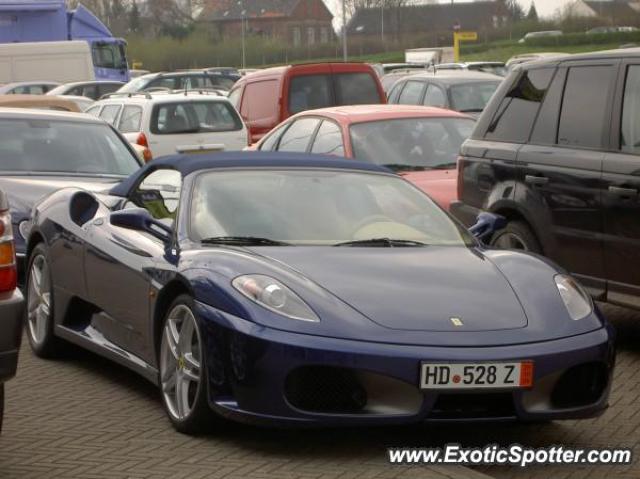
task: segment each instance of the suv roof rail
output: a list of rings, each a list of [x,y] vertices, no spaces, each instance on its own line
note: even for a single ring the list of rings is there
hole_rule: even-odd
[[[100,98],[100,100],[115,98],[123,98],[121,97],[131,98],[135,96],[143,96],[147,99],[153,99],[148,91],[141,91],[139,92],[114,92],[102,95]]]
[[[190,89],[181,89],[173,90],[172,93],[177,94],[183,94],[186,96],[191,93],[193,94],[208,95],[213,95],[223,97],[222,93],[218,89],[206,88],[192,88]]]

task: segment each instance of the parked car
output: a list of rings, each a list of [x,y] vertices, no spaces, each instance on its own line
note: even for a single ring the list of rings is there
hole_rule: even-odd
[[[72,98],[55,96],[41,95],[13,94],[9,95],[0,95],[0,107],[9,108],[26,108],[75,112],[80,112],[82,111],[76,102]]]
[[[522,65],[507,78],[479,121],[470,139],[463,145],[459,167],[459,191],[461,203],[453,204],[458,217],[471,222],[478,209],[488,210],[505,216],[509,221],[505,228],[495,234],[491,242],[495,246],[521,249],[544,254],[577,276],[596,298],[631,307],[640,308],[640,219],[639,215],[640,165],[640,49],[591,53]]]
[[[551,30],[549,31],[542,31],[530,32],[524,35],[524,37],[519,40],[518,43],[526,43],[527,41],[539,38],[554,37],[559,37],[563,35],[563,32],[559,30]]]
[[[474,126],[474,120],[468,116],[448,110],[417,106],[377,105],[363,105],[326,108],[299,113],[277,127],[257,144],[256,150],[269,151],[293,151],[335,155],[362,160],[393,169],[427,193],[443,208],[448,209],[451,202],[457,198],[457,178],[456,161],[460,147],[465,139],[469,137]]]
[[[638,27],[628,26],[601,26],[586,30],[586,34],[590,35],[595,34],[602,34],[624,32],[633,32],[638,31]]]
[[[43,95],[60,85],[59,83],[42,81],[33,81],[29,82],[16,82],[0,85],[0,95],[17,94],[39,95]]]
[[[240,77],[239,75],[231,73],[219,72],[211,72],[207,70],[192,70],[170,73],[153,73],[137,77],[132,80],[118,90],[119,93],[133,93],[145,91],[162,90],[166,91],[203,89],[230,90]]]
[[[508,72],[504,62],[480,61],[475,62],[447,63],[434,65],[437,70],[446,70],[469,71],[476,71],[493,74],[498,76],[505,77]]]
[[[481,113],[486,104],[500,84],[503,79],[499,76],[478,72],[461,72],[450,71],[442,73],[428,73],[413,75],[400,79],[394,84],[389,93],[389,104],[421,105],[445,108],[477,116]]]
[[[518,65],[529,62],[533,61],[564,57],[569,55],[567,53],[555,52],[538,52],[536,53],[532,53],[522,54],[516,55],[510,58],[506,63],[507,70],[510,71]]]
[[[317,63],[268,68],[245,76],[240,79],[229,94],[229,99],[240,113],[249,128],[252,143],[257,141],[277,125],[292,115],[303,111],[331,106],[359,104],[377,104],[386,103],[386,96],[377,75],[370,65],[361,63]]]
[[[407,70],[398,70],[391,73],[386,74],[380,78],[380,81],[384,91],[388,98],[389,92],[395,83],[399,80],[421,72],[418,70],[413,70],[409,69]]]
[[[51,95],[66,95],[86,97],[96,101],[104,95],[115,92],[125,84],[123,82],[115,81],[92,81],[90,82],[80,82],[68,83],[59,86],[51,90],[46,94]]]
[[[2,431],[5,397],[5,382],[12,378],[16,373],[23,326],[23,314],[24,302],[22,294],[17,288],[17,271],[11,219],[9,212],[9,205],[6,195],[0,190],[0,432]]]
[[[422,423],[429,420],[468,421],[494,419],[544,420],[585,418],[600,415],[607,406],[615,358],[614,330],[579,285],[550,262],[526,253],[487,250],[415,186],[384,168],[370,163],[301,154],[238,152],[193,157],[179,155],[155,160],[108,192],[99,194],[72,187],[53,194],[36,207],[29,251],[29,278],[49,277],[50,283],[29,282],[27,301],[36,307],[53,290],[57,306],[26,330],[30,344],[38,357],[56,356],[62,338],[133,369],[158,386],[169,419],[177,430],[190,434],[209,425],[212,413],[234,420],[273,425],[346,425]],[[474,230],[490,234],[499,218],[485,213]]]
[[[249,141],[247,129],[239,115],[227,98],[205,90],[170,93],[114,94],[93,104],[86,112],[103,119],[117,128],[129,142],[137,144],[149,150],[145,159],[178,153],[194,153],[198,154],[208,152],[241,150],[247,146]]]
[[[108,188],[139,168],[142,164],[128,144],[116,130],[102,121],[84,114],[61,112],[0,108],[0,188],[8,195],[11,207],[19,272],[23,272],[24,261],[29,233],[29,221],[33,205],[44,196],[58,189],[72,186],[79,186],[88,190]]]

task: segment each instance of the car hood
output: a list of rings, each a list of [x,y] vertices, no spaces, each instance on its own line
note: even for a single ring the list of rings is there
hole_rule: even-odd
[[[400,175],[412,183],[426,193],[444,209],[448,211],[452,201],[457,200],[457,171],[454,167],[453,169],[420,171],[410,172],[401,172]]]
[[[493,331],[524,328],[527,324],[527,318],[518,297],[501,271],[476,250],[462,247],[430,247],[421,248],[330,248],[321,256],[304,254],[303,249],[271,249],[269,257],[286,264],[339,298],[380,326],[396,330],[427,331],[455,331],[460,329],[451,318],[457,318],[464,322],[464,331]]]
[[[33,206],[41,199],[57,190],[69,187],[74,187],[97,192],[109,189],[121,181],[112,177],[62,176],[39,176],[15,176],[7,175],[0,177],[0,189],[8,195],[12,213],[15,217],[14,221],[28,217]]]

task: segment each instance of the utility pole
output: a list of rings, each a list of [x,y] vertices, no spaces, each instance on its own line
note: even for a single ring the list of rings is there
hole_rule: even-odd
[[[384,13],[385,1],[383,0],[381,2],[381,40],[384,45]]]
[[[348,58],[347,43],[347,33],[346,10],[346,0],[342,0],[342,18],[343,22],[342,29],[343,56],[343,62],[347,62]]]

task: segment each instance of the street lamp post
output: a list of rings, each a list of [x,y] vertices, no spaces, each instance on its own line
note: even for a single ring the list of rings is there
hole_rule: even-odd
[[[241,64],[242,62],[242,69],[246,69],[246,62],[245,39],[245,31],[246,13],[247,13],[242,0],[240,0],[236,3],[241,7],[241,39],[242,59]]]
[[[385,4],[384,0],[382,1],[381,2],[381,40],[384,46],[384,10]]]

